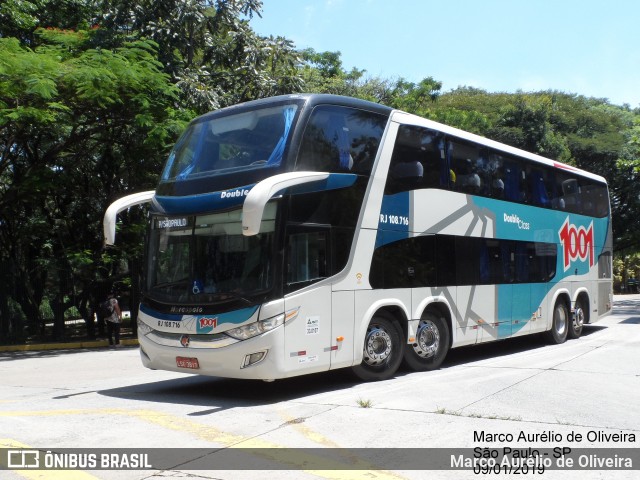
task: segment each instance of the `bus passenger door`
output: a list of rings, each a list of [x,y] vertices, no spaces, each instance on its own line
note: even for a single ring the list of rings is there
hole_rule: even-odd
[[[307,373],[329,370],[331,355],[331,320],[332,308],[331,285],[316,285],[329,275],[329,232],[329,228],[319,227],[291,226],[287,228],[284,277],[285,285],[285,301],[285,312],[297,311],[297,316],[285,324],[285,346],[284,359],[288,372],[303,371]]]

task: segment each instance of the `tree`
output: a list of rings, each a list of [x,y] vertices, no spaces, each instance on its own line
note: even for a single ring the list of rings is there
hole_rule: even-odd
[[[556,133],[551,122],[551,114],[553,106],[553,100],[548,96],[536,96],[518,95],[512,104],[505,106],[502,110],[500,118],[490,133],[491,137],[508,144],[554,159],[566,162],[571,162],[571,153],[564,138]]]
[[[303,86],[299,71],[300,59],[291,41],[280,37],[260,37],[250,27],[248,21],[253,15],[259,15],[263,3],[258,0],[147,0],[132,2],[128,0],[105,1],[101,5],[101,12],[96,20],[104,29],[104,36],[99,40],[107,45],[119,45],[122,41],[134,38],[150,38],[159,45],[158,58],[181,93],[180,100],[183,106],[199,114],[225,106],[248,100],[300,90]]]
[[[0,334],[21,336],[20,319],[27,318],[32,331],[40,329],[40,306],[46,298],[55,316],[55,336],[62,336],[64,311],[73,304],[88,320],[91,303],[105,285],[116,278],[135,284],[140,263],[144,217],[138,209],[124,213],[129,223],[121,228],[117,249],[101,252],[101,217],[110,201],[131,191],[154,188],[163,158],[187,121],[197,114],[242,101],[301,90],[300,57],[289,40],[279,37],[260,37],[251,30],[247,19],[260,14],[260,0],[161,0],[157,1],[11,0],[0,5],[0,231],[0,266]]]
[[[617,249],[623,254],[640,250],[640,194],[638,187],[640,180],[640,116],[635,116],[633,125],[624,132],[626,141],[624,146],[616,163],[616,175],[614,180],[610,185],[612,205],[613,210],[616,214],[614,228]]]
[[[152,187],[167,147],[185,124],[174,106],[178,93],[156,59],[156,45],[150,41],[133,41],[113,50],[90,48],[93,32],[41,28],[37,33],[40,45],[33,49],[25,48],[15,39],[0,39],[0,179],[0,243],[4,254],[1,262],[8,267],[2,273],[4,287],[14,285],[5,295],[16,299],[34,329],[40,322],[39,306],[46,294],[55,315],[55,337],[63,336],[65,310],[73,305],[89,320],[89,309],[101,261],[101,240],[100,219],[109,201],[128,191]],[[115,255],[126,260],[126,244]]]

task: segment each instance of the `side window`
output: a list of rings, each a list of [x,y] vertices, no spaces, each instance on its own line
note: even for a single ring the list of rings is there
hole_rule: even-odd
[[[457,284],[456,273],[456,243],[455,241],[456,237],[448,235],[436,235],[436,285],[444,286]]]
[[[514,158],[505,156],[503,162],[504,188],[504,198],[509,201],[520,202],[526,202],[526,189],[524,186],[526,175],[522,168],[521,162]]]
[[[609,200],[607,188],[604,184],[599,184],[586,179],[581,179],[581,193],[583,212],[586,215],[601,217],[607,216],[609,212]]]
[[[328,253],[329,243],[328,239],[329,229],[319,231],[315,229],[292,228],[288,230],[286,282],[287,291],[293,291],[320,280],[329,276],[330,265]]]
[[[369,281],[373,288],[405,288],[431,286],[436,284],[436,273],[435,236],[426,235],[400,240],[382,246],[376,249],[373,254]]]
[[[555,275],[555,267],[557,256],[557,248],[555,244],[463,237],[456,237],[456,259],[457,285],[485,284],[534,283],[550,281]]]
[[[526,177],[528,191],[527,196],[531,204],[535,206],[547,208],[551,207],[552,199],[553,184],[550,178],[550,171],[547,169],[535,166],[529,166]]]
[[[453,260],[455,263],[457,285],[473,285],[488,282],[488,274],[487,270],[488,264],[487,251],[480,244],[479,239],[471,237],[455,237],[455,248],[456,256]]]
[[[488,160],[486,164],[486,181],[488,185],[485,189],[490,197],[498,199],[505,199],[505,185],[506,179],[505,160],[504,156],[491,151],[489,151],[487,155]]]
[[[390,166],[385,193],[389,194],[421,188],[447,188],[449,177],[449,172],[446,164],[444,136],[440,133],[422,127],[407,125],[401,125],[398,131]]]
[[[521,283],[539,283],[551,281],[556,274],[557,244],[443,235],[415,237],[389,243],[376,249],[373,255],[370,274],[370,282],[373,288],[403,288],[431,286],[478,285],[487,285]]]
[[[494,284],[509,283],[511,275],[510,268],[510,252],[503,241],[490,239],[486,239],[481,249],[480,266],[480,279],[482,283],[489,284]]]
[[[353,173],[364,175],[370,174],[387,121],[386,116],[353,108],[325,105],[315,107],[306,126],[298,155],[296,170],[302,170]]]
[[[609,198],[606,184],[602,183],[598,183],[592,180],[577,176],[561,171],[556,171],[555,176],[555,182],[553,192],[552,207],[560,210],[592,216],[601,217],[607,216],[609,212]]]
[[[349,259],[351,243],[354,235],[354,229],[331,226],[320,226],[288,225],[286,239],[285,291],[289,293],[300,289],[340,272],[346,265]]]
[[[580,213],[582,209],[582,205],[580,191],[580,187],[578,179],[566,173],[557,171],[555,176],[556,180],[555,185],[555,192],[556,196],[554,206],[561,210],[576,213]]]
[[[611,269],[612,263],[612,251],[606,248],[598,258],[598,278],[602,279],[605,278],[609,279],[612,278],[612,273]]]
[[[476,195],[489,195],[490,187],[487,169],[488,163],[485,152],[479,146],[458,140],[449,140],[447,152],[450,163],[452,188],[456,191]]]

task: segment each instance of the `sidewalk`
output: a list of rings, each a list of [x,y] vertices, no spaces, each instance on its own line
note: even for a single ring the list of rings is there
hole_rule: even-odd
[[[101,348],[106,348],[110,346],[107,338],[100,338],[91,340],[83,338],[70,339],[59,341],[41,341],[35,340],[31,343],[16,345],[0,345],[0,353],[9,352],[43,351],[52,350],[78,349]],[[120,344],[124,346],[139,346],[137,338],[132,338],[134,335],[132,329],[128,326],[122,325],[120,336]],[[84,325],[84,320],[79,319],[77,320],[66,320],[66,325],[77,324]],[[130,322],[131,313],[127,310],[122,312],[124,321]],[[104,337],[104,331],[98,335]],[[49,322],[48,327],[52,326]]]
[[[0,353],[7,352],[16,352],[35,351],[54,350],[77,349],[100,348],[106,348],[110,346],[107,339],[101,340],[83,340],[52,343],[27,344],[23,345],[14,345],[0,346]],[[124,346],[138,346],[138,342],[137,338],[121,338],[120,344]]]

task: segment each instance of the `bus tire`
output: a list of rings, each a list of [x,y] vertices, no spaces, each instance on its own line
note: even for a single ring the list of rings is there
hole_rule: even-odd
[[[569,310],[565,301],[559,298],[554,306],[552,324],[551,328],[547,333],[547,337],[550,342],[556,344],[560,344],[566,341],[571,320]]]
[[[370,381],[385,380],[391,378],[397,371],[402,360],[402,339],[401,331],[398,325],[390,315],[384,312],[378,312],[370,321],[365,337],[363,351],[363,359],[360,365],[352,367],[354,374],[363,381]]]
[[[415,371],[424,371],[433,370],[439,368],[448,352],[450,343],[450,334],[444,318],[428,313],[420,320],[415,337],[415,342],[404,346],[404,364]]]
[[[582,298],[578,298],[576,302],[573,315],[571,315],[571,320],[569,323],[568,338],[573,339],[579,338],[582,332],[583,328],[586,318],[586,313],[584,302]]]

